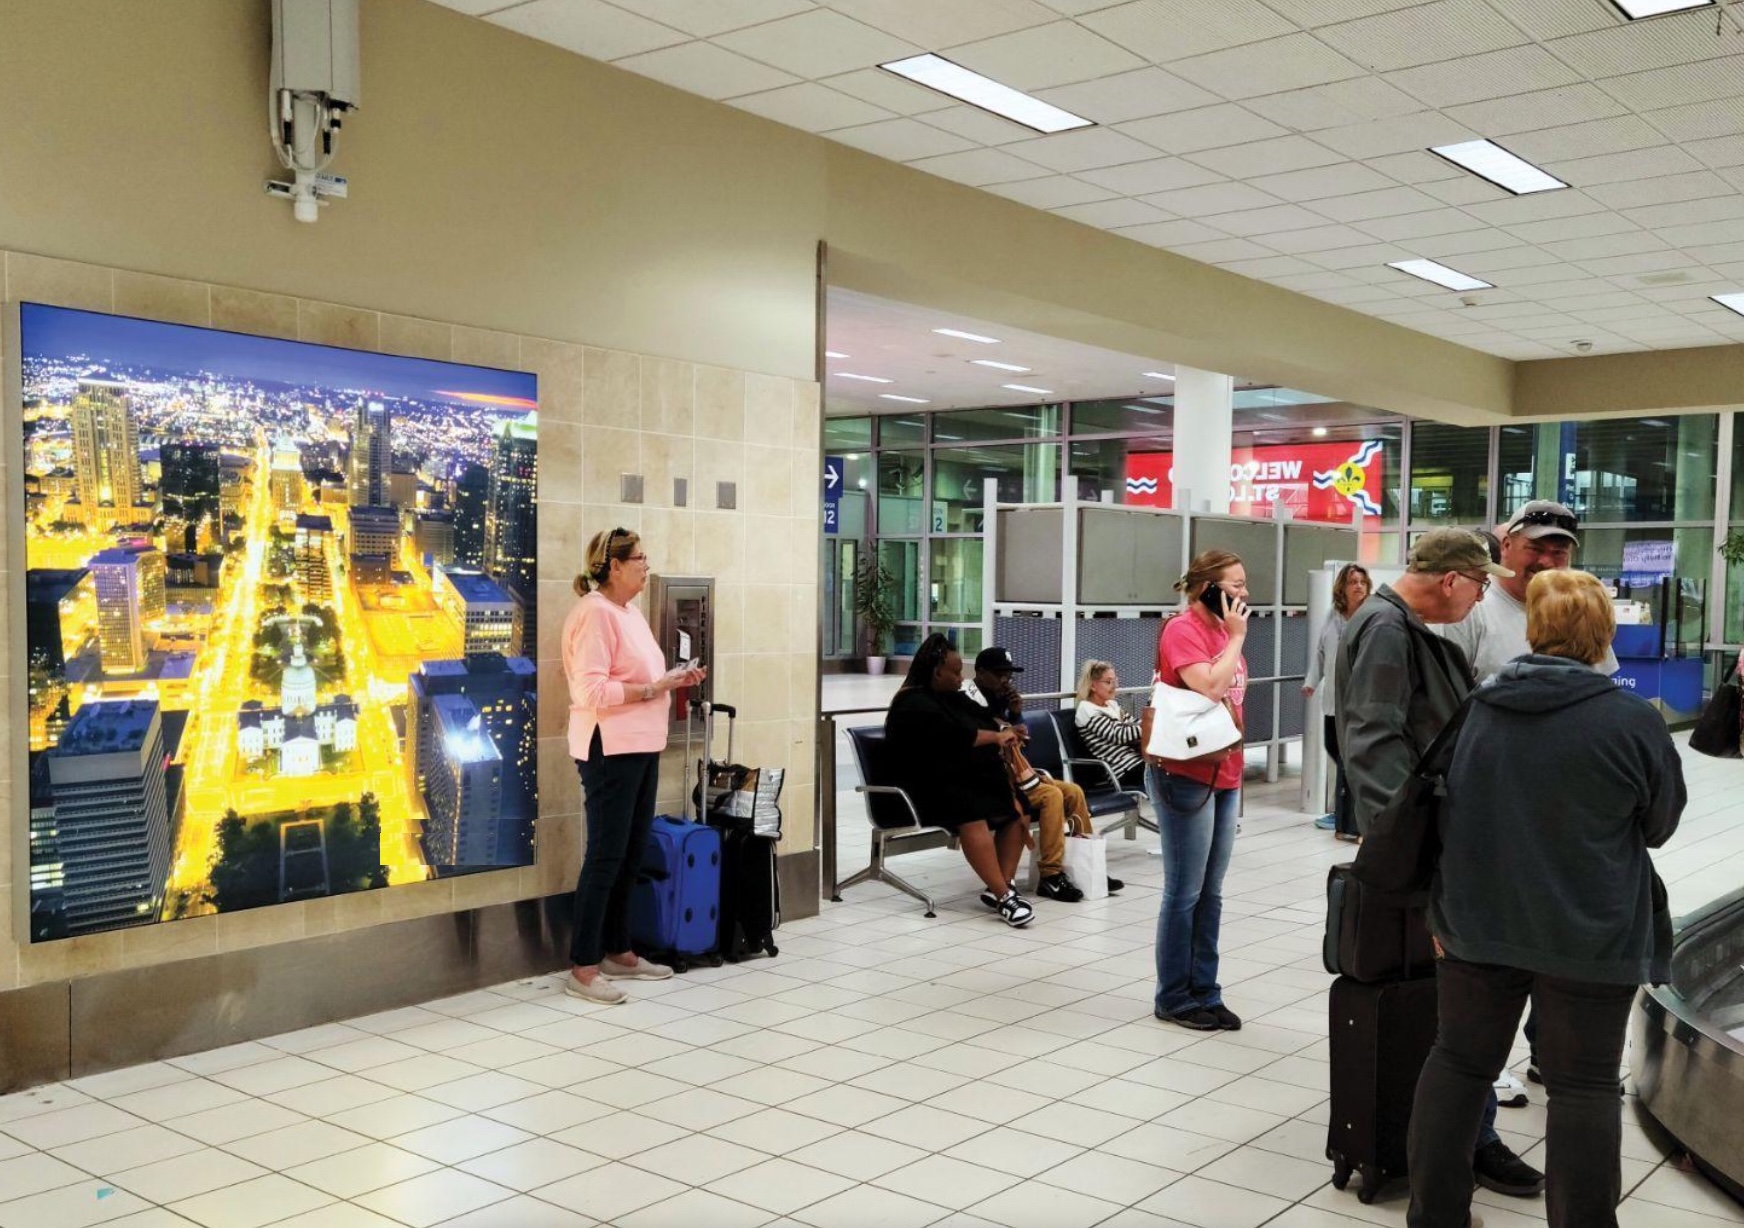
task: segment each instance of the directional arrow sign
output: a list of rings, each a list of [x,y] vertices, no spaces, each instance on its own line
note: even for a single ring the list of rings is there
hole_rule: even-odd
[[[824,460],[823,479],[823,525],[826,533],[836,533],[838,525],[839,505],[844,476],[844,459],[839,456],[826,456]]]

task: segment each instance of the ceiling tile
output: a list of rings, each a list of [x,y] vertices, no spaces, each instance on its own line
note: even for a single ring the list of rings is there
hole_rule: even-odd
[[[1193,155],[1192,161],[1233,178],[1245,178],[1329,165],[1340,162],[1340,156],[1304,137],[1292,135],[1218,149],[1202,151]]]
[[[1269,0],[1270,6],[1303,27],[1311,29],[1411,8],[1423,0]]]
[[[1227,103],[1219,105],[1142,119],[1121,125],[1121,131],[1167,153],[1184,153],[1289,135],[1288,130],[1256,115],[1239,104]]]
[[[1419,151],[1371,158],[1364,163],[1370,168],[1401,184],[1419,185],[1443,180],[1472,179],[1470,175],[1445,160],[1426,152]]]
[[[1461,123],[1437,112],[1426,111],[1396,118],[1368,121],[1361,124],[1318,131],[1313,135],[1316,140],[1354,159],[1361,159],[1428,148],[1472,139],[1480,134]]]
[[[1546,44],[1555,55],[1590,78],[1603,78],[1678,64],[1693,63],[1725,56],[1730,50],[1724,38],[1716,38],[1712,10],[1669,15],[1649,21],[1630,22],[1598,31],[1555,39]]]
[[[1739,64],[1735,55],[1717,59],[1608,77],[1603,81],[1603,90],[1638,111],[1700,102],[1713,98],[1723,98],[1737,94],[1741,89]]]
[[[821,132],[890,118],[890,113],[884,109],[840,93],[821,84],[806,82],[797,85],[734,99],[732,105],[775,121],[808,131]]]
[[[1390,262],[1412,258],[1420,254],[1399,245],[1370,243],[1365,245],[1319,252],[1304,253],[1305,258],[1323,268],[1331,270],[1384,267]],[[1397,274],[1405,282],[1414,281],[1403,274]]]
[[[1035,138],[1035,130],[966,104],[958,104],[933,111],[928,111],[916,117],[926,123],[965,138],[977,144],[992,146],[1001,146]]]
[[[1523,241],[1540,245],[1563,239],[1588,238],[1603,235],[1638,231],[1636,225],[1620,215],[1607,211],[1549,220],[1505,225],[1507,231]]]
[[[1525,46],[1406,69],[1388,74],[1386,80],[1432,107],[1446,107],[1520,94],[1580,82],[1580,75],[1539,46]]]
[[[1073,22],[1061,21],[953,48],[951,59],[1013,88],[1030,91],[1096,79],[1144,67],[1144,60]]]
[[[1505,272],[1509,270],[1563,264],[1558,258],[1537,246],[1518,246],[1491,250],[1473,255],[1465,261],[1468,271],[1491,280],[1491,274]]]
[[[880,63],[916,54],[920,48],[828,9],[815,9],[800,14],[718,36],[716,43],[809,80],[876,66]]]
[[[1645,287],[1656,284],[1651,278],[1662,278],[1678,274],[1694,277],[1689,271],[1700,268],[1678,249],[1663,247],[1660,250],[1580,260],[1578,265],[1589,274],[1609,278],[1621,287],[1626,282],[1628,288]]]
[[[1623,115],[1628,109],[1597,86],[1584,82],[1555,88],[1465,104],[1448,108],[1447,116],[1490,138]]]
[[[1204,220],[1227,234],[1242,237],[1251,237],[1286,231],[1301,231],[1324,225],[1324,218],[1298,205],[1285,204],[1265,208],[1208,216]]]
[[[827,0],[829,7],[894,36],[930,50],[939,50],[1059,20],[1057,13],[1032,0],[950,0],[945,4],[935,0]],[[713,0],[721,8],[733,8],[739,0]]]
[[[1530,0],[1530,3],[1502,3],[1497,6],[1504,9],[1509,19],[1540,41],[1621,25],[1625,19],[1607,0]]]
[[[1417,7],[1320,28],[1317,35],[1365,67],[1383,72],[1518,46],[1528,40],[1517,28],[1481,0],[1437,0]]]
[[[1583,192],[1577,189],[1505,197],[1464,206],[1465,211],[1489,223],[1500,226],[1604,212],[1606,207]]]
[[[1396,187],[1388,178],[1364,165],[1351,162],[1342,162],[1334,165],[1285,173],[1263,175],[1251,180],[1252,185],[1288,201],[1306,202]]]
[[[1044,4],[1058,12],[1070,16],[1077,16],[1097,10],[1110,7],[1122,2],[1122,0],[1040,0]]]
[[[860,126],[841,128],[829,133],[831,139],[891,160],[905,162],[978,148],[972,142],[911,118],[899,117]]]
[[[1295,32],[1295,25],[1256,0],[1219,0],[1211,5],[1200,0],[1135,0],[1080,17],[1080,23],[1154,63],[1167,64],[1189,56],[1217,51]]]
[[[1172,249],[1179,255],[1205,263],[1216,264],[1230,261],[1270,257],[1276,254],[1270,247],[1250,239],[1236,238],[1226,238],[1215,241],[1177,246]]]
[[[1493,202],[1512,197],[1513,195],[1473,175],[1462,173],[1459,177],[1420,185],[1420,190],[1443,203],[1462,206],[1480,203]]]
[[[1173,220],[1116,229],[1115,233],[1148,245],[1167,248],[1212,241],[1220,241],[1228,236],[1200,222],[1184,218]]]
[[[1489,228],[1486,224],[1457,208],[1446,207],[1417,213],[1371,219],[1358,224],[1358,228],[1378,239],[1395,242],[1414,241],[1430,237]]]
[[[797,79],[786,73],[743,57],[704,41],[695,41],[617,60],[617,66],[711,99],[721,99],[770,90],[795,83]]]
[[[1495,228],[1480,229],[1425,237],[1411,240],[1421,255],[1440,260],[1463,259],[1473,254],[1490,252],[1515,246],[1518,241],[1506,232]]]
[[[1118,198],[1106,201],[1058,208],[1052,211],[1071,220],[1106,229],[1110,229],[1177,220],[1169,217],[1166,213],[1133,199]]]
[[[1216,103],[1216,95],[1153,66],[1091,80],[1039,91],[1038,96],[1050,103],[1103,124],[1112,124]]]
[[[938,110],[948,99],[940,93],[913,83],[881,69],[869,68],[844,74],[822,77],[819,82],[839,92],[894,113],[912,115]]]
[[[1238,275],[1262,279],[1273,279],[1290,274],[1308,274],[1318,271],[1298,257],[1278,255],[1224,262],[1221,267]]]
[[[1519,156],[1539,164],[1648,148],[1665,143],[1664,137],[1640,117],[1628,115],[1512,135],[1505,146]]]
[[[1509,290],[1531,297],[1534,293],[1532,287],[1555,284],[1586,276],[1578,266],[1558,261],[1541,265],[1509,269],[1501,279]],[[1478,253],[1457,266],[1469,271],[1481,267],[1482,254]]]
[[[432,0],[439,6],[472,16],[480,16],[509,7],[521,0]]]
[[[1727,197],[1713,197],[1633,208],[1624,211],[1624,215],[1639,225],[1650,230],[1673,226],[1734,219],[1744,216],[1744,200],[1735,194]]]
[[[1295,254],[1330,251],[1336,249],[1370,246],[1374,243],[1372,237],[1355,228],[1336,225],[1328,225],[1268,234],[1264,240],[1268,246],[1286,254]]]
[[[1656,232],[1666,242],[1695,254],[1695,250],[1708,245],[1737,243],[1744,242],[1744,213],[1732,219],[1663,227]]]
[[[1732,97],[1650,111],[1643,117],[1668,137],[1679,142],[1744,134],[1744,97]],[[1734,67],[1739,76],[1738,88],[1744,91],[1744,57]]]
[[[1083,172],[1080,177],[1090,182],[1127,195],[1136,196],[1196,186],[1219,181],[1222,176],[1179,158],[1161,158],[1147,162],[1114,168]]]
[[[1586,260],[1643,253],[1665,249],[1666,244],[1652,233],[1638,231],[1597,237],[1555,241],[1544,244],[1545,249],[1565,260]]]
[[[1178,75],[1229,99],[1240,100],[1330,83],[1363,76],[1361,67],[1308,34],[1297,33],[1263,42],[1171,62],[1171,69]]]
[[[1319,270],[1311,273],[1287,274],[1273,278],[1273,283],[1284,288],[1304,292],[1312,292],[1335,288],[1348,288],[1361,284],[1340,273],[1332,271]]]
[[[611,0],[615,5],[699,38],[709,38],[732,29],[758,24],[809,10],[815,7],[813,0],[734,0],[729,5],[716,0]],[[504,0],[494,0],[499,7]]]
[[[1147,160],[1156,157],[1156,149],[1138,140],[1106,128],[1089,128],[1030,139],[1007,146],[1008,151],[1056,171],[1069,172],[1106,167]]]
[[[1244,105],[1266,118],[1301,132],[1307,132],[1411,113],[1423,109],[1419,102],[1379,78],[1360,77],[1252,99]]]
[[[1281,203],[1276,197],[1246,184],[1230,182],[1159,193],[1145,197],[1146,202],[1180,216],[1195,217],[1262,208]]]
[[[1722,137],[1690,142],[1684,146],[1686,151],[1706,165],[1714,168],[1723,169],[1744,166],[1744,137]],[[1732,174],[1723,174],[1724,178],[1733,179]]]
[[[1055,176],[990,186],[985,190],[1036,208],[1050,210],[1064,206],[1082,204],[1108,199],[1114,195],[1111,191],[1066,175]]]
[[[1391,287],[1379,285],[1359,285],[1354,287],[1338,288],[1310,292],[1312,297],[1338,305],[1364,306],[1378,302],[1398,302],[1398,297]]]
[[[908,164],[916,169],[975,187],[998,183],[1006,183],[1048,176],[1047,170],[999,150],[974,149],[921,160]]]
[[[1439,201],[1411,187],[1387,187],[1374,190],[1316,200],[1313,205],[1315,211],[1331,220],[1341,222],[1355,222],[1417,212],[1437,208]]]
[[[532,0],[486,18],[492,23],[592,58],[607,61],[689,41],[685,34],[598,0]]]
[[[1678,147],[1667,145],[1658,148],[1572,160],[1549,160],[1543,167],[1557,177],[1578,187],[1683,173],[1698,169],[1699,165],[1693,157]]]

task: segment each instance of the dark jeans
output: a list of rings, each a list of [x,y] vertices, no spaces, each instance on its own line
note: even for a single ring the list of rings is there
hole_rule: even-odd
[[[1339,835],[1355,836],[1359,834],[1343,769],[1343,762],[1338,743],[1335,717],[1328,715],[1324,717],[1324,743],[1327,754],[1333,760],[1335,767],[1334,815],[1336,822],[1335,830]]]
[[[1240,789],[1220,789],[1152,767],[1147,769],[1147,786],[1158,820],[1165,877],[1157,928],[1155,955],[1158,981],[1154,1005],[1156,1014],[1167,1016],[1196,1007],[1208,1008],[1222,1004],[1218,945],[1222,906],[1222,881],[1232,853]]]
[[[604,954],[621,954],[631,949],[630,918],[631,896],[654,816],[659,758],[657,752],[605,755],[596,729],[587,760],[577,760],[584,793],[586,844],[576,891],[570,956],[572,964],[583,967],[597,965]]]
[[[1437,1039],[1419,1079],[1408,1137],[1411,1201],[1407,1221],[1410,1228],[1465,1228],[1469,1215],[1472,1181],[1470,1158],[1484,1101],[1507,1058],[1528,997],[1537,1009],[1543,1046],[1540,1066],[1548,1092],[1546,1194],[1549,1228],[1617,1228],[1615,1209],[1621,1194],[1621,1107],[1617,1079],[1635,987],[1572,981],[1501,966],[1473,964],[1446,957],[1437,965],[1439,1021]]]

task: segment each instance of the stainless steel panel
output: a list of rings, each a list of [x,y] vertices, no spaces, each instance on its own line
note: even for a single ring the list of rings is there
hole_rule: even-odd
[[[1322,568],[1327,561],[1348,561],[1355,558],[1358,547],[1358,535],[1355,529],[1332,526],[1290,523],[1285,526],[1285,572],[1282,605],[1305,606],[1308,602],[1308,573]]]
[[[1172,608],[1179,598],[1173,587],[1185,569],[1186,561],[1182,556],[1182,533],[1181,516],[1171,513],[1159,514],[1153,513],[1134,517],[1138,525],[1135,541],[1134,572],[1137,581],[1135,603],[1146,607]]]
[[[1077,567],[1078,601],[1081,605],[1096,606],[1129,605],[1136,599],[1135,565],[1138,531],[1136,516],[1109,508],[1080,508]]]
[[[1276,548],[1278,523],[1209,516],[1196,516],[1192,519],[1193,555],[1213,549],[1229,550],[1241,557],[1247,576],[1250,601],[1256,605],[1274,604],[1278,590]]]
[[[1064,518],[1063,509],[1055,507],[1001,509],[998,513],[996,600],[1003,603],[1029,602],[1055,604],[1062,602],[1061,579]]]

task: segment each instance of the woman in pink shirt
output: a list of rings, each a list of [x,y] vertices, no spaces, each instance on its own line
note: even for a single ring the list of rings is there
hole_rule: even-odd
[[[580,598],[565,621],[561,650],[570,695],[569,744],[582,780],[587,838],[575,899],[571,952],[572,972],[564,987],[570,995],[601,1004],[620,1004],[627,996],[614,980],[669,978],[672,968],[640,958],[630,949],[629,918],[632,890],[654,815],[659,755],[666,745],[671,691],[701,682],[704,669],[668,668],[642,612],[633,603],[646,584],[650,566],[636,533],[621,528],[595,535],[588,548],[585,572],[575,577],[574,588]]]
[[[1239,1030],[1242,1021],[1224,1005],[1218,980],[1222,880],[1232,852],[1243,767],[1243,749],[1240,743],[1215,760],[1149,760],[1146,786],[1157,815],[1165,875],[1155,950],[1158,983],[1154,1006],[1155,1016],[1195,1030]],[[1248,623],[1247,582],[1240,557],[1215,549],[1198,555],[1175,587],[1186,597],[1185,609],[1166,621],[1159,638],[1156,680],[1229,704],[1239,727],[1248,672],[1242,654]]]

